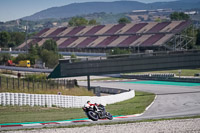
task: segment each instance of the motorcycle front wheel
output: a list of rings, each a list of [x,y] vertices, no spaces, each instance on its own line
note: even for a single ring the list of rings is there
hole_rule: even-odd
[[[112,120],[113,118],[113,116],[109,113],[107,113],[107,119]]]
[[[94,120],[92,121],[97,121],[99,119],[98,114],[92,111],[88,111],[87,116],[88,114],[89,119]]]

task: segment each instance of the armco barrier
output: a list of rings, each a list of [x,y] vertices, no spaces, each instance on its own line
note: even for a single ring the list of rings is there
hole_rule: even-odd
[[[82,107],[89,99],[91,102],[92,103],[100,103],[104,105],[109,104],[111,104],[122,101],[127,100],[134,97],[135,95],[135,91],[133,90],[131,91],[122,93],[114,95],[104,96],[96,97],[98,96],[75,96],[59,95],[55,95],[39,94],[35,94],[17,93],[0,93],[0,105],[4,106],[9,105],[13,106],[14,105],[21,106],[25,105],[34,106],[45,106],[50,107],[54,106],[68,108],[72,107],[75,108]]]

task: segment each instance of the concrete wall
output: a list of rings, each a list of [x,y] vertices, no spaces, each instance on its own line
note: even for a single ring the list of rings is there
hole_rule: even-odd
[[[187,68],[199,68],[200,66],[200,52],[193,52],[191,53],[183,53],[169,54],[151,55],[151,54],[140,56],[131,56],[123,58],[102,60],[90,61],[78,62],[70,63],[64,60],[61,60],[59,65],[55,72],[56,76],[52,76],[55,74],[50,75],[50,78],[57,77],[67,77],[76,76],[95,75],[110,74],[114,73],[135,72],[153,71],[160,70],[180,69]]]
[[[104,96],[99,97],[95,96],[74,96],[56,95],[39,94],[35,94],[17,93],[0,93],[0,105],[7,106],[5,105],[10,105],[15,106],[13,105],[20,106],[28,105],[31,106],[45,106],[50,107],[54,106],[68,108],[76,108],[83,107],[83,106],[89,99],[91,102],[92,103],[100,103],[104,105],[108,104],[112,104],[118,102],[130,99],[131,98],[135,97],[135,91],[133,90],[131,91],[122,93],[114,95]]]

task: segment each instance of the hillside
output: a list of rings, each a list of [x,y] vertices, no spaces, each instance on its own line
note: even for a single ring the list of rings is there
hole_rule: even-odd
[[[181,1],[167,2],[158,2],[146,4],[144,3],[133,1],[125,1],[105,2],[91,2],[79,3],[75,3],[59,7],[54,7],[41,11],[30,16],[28,16],[21,19],[28,20],[38,20],[52,18],[68,18],[73,16],[89,14],[103,12],[107,13],[111,13],[112,12],[113,14],[118,13],[130,12],[133,10],[155,9],[159,9],[162,8],[166,9],[167,7],[168,9],[170,8],[174,10],[178,10],[182,9],[182,10],[194,8],[200,8],[200,1],[198,0],[179,0]]]
[[[29,20],[37,20],[51,18],[66,18],[79,15],[92,14],[90,13],[101,12],[110,13],[110,12],[114,13],[118,13],[129,12],[133,10],[131,9],[140,9],[144,8],[146,9],[148,8],[146,4],[138,2],[132,1],[117,1],[115,2],[92,2],[80,3],[76,3],[70,4],[65,6],[57,7],[50,8],[34,14],[30,16],[26,17],[25,17],[22,19]]]

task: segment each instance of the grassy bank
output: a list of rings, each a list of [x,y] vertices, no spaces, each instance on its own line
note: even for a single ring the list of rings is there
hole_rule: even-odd
[[[32,79],[30,77],[26,78],[12,78],[0,75],[0,92],[22,93],[37,94],[58,94],[59,91],[62,95],[87,96],[94,96],[93,92],[83,87],[79,87],[75,85],[70,81],[65,80],[47,80],[42,78],[38,78]]]
[[[25,122],[45,121],[50,121],[65,120],[81,118],[86,118],[85,114],[84,113],[81,108],[53,108],[35,107],[23,106],[25,107],[11,106],[0,106],[0,123],[6,123]],[[127,115],[131,114],[142,113],[145,109],[154,99],[155,95],[151,93],[141,92],[136,92],[136,96],[134,98],[121,102],[113,104],[106,106],[106,110],[112,114],[115,115]]]

